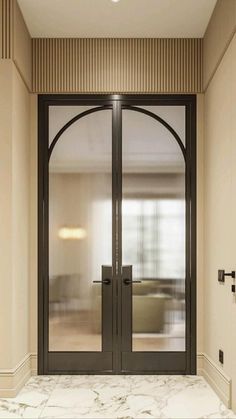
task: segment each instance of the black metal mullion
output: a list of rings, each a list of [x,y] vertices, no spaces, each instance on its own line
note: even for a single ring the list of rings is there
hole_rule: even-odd
[[[196,245],[197,235],[196,231],[197,225],[196,201],[197,197],[196,180],[196,165],[197,161],[196,144],[196,99],[188,104],[188,113],[187,117],[189,141],[189,156],[190,186],[189,194],[190,206],[190,216],[189,231],[190,239],[189,254],[190,276],[190,289],[188,294],[190,325],[189,327],[190,331],[190,340],[188,349],[190,361],[190,365],[189,374],[196,374],[196,359],[197,355],[196,350],[197,345],[196,336],[196,304],[197,300],[196,283],[197,268],[196,263]]]
[[[44,160],[45,162],[44,153],[44,146],[43,141],[45,130],[44,109],[45,103],[39,100],[38,107],[38,175],[38,374],[45,374],[44,365],[45,344],[44,335],[44,329],[45,321],[47,321],[47,318],[45,318],[44,305],[45,304],[44,297],[44,273],[43,271],[45,254],[44,251],[44,201]]]
[[[122,255],[121,223],[121,206],[122,184],[122,170],[121,151],[122,131],[121,108],[120,102],[114,100],[113,107],[112,130],[112,185],[113,207],[113,231],[112,235],[113,247],[113,323],[113,367],[115,373],[119,373],[121,369],[121,355],[120,357],[121,349],[121,277]]]

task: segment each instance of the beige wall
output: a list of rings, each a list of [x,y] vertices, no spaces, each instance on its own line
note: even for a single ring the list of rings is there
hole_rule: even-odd
[[[0,153],[1,157],[0,174],[0,213],[1,223],[0,246],[0,343],[0,396],[14,396],[31,373],[30,339],[29,280],[29,253],[30,249],[29,224],[30,184],[30,97],[29,90],[31,86],[31,40],[16,0],[0,0],[0,93]]]
[[[12,140],[12,92],[13,88],[12,83],[12,62],[9,60],[0,62],[0,113],[1,117],[0,130],[0,154],[1,158],[0,171],[0,214],[1,224],[0,247],[0,289],[5,291],[0,293],[0,338],[5,343],[0,345],[0,369],[12,368],[12,324],[13,320],[12,303],[12,244],[10,239],[12,236],[12,219],[11,215],[12,207]]]
[[[197,279],[196,277],[197,285],[197,353],[200,354],[203,352],[203,327],[204,315],[203,292],[204,270],[203,272],[204,250],[204,182],[204,166],[203,162],[204,154],[204,127],[203,123],[204,119],[204,95],[200,93],[197,97]],[[198,370],[199,368],[199,361],[198,363]]]
[[[233,40],[231,52],[232,61],[231,62],[231,77],[232,81],[231,102],[231,110],[232,114],[231,123],[231,135],[232,143],[231,156],[232,178],[232,211],[233,241],[232,247],[233,253],[234,262],[235,264],[233,268],[236,269],[236,248],[235,243],[236,225],[236,221],[234,209],[236,208],[236,172],[235,168],[236,156],[236,109],[235,105],[236,101],[236,34]],[[236,412],[236,350],[236,296],[231,296],[231,358],[231,365],[232,387],[232,406],[235,412]]]
[[[0,245],[1,249],[0,256],[0,288],[5,291],[0,293],[1,298],[0,305],[1,309],[0,324],[0,340],[5,343],[0,345],[0,388],[4,387],[7,392],[9,382],[2,382],[4,373],[6,375],[8,371],[13,371],[10,378],[14,379],[14,370],[21,364],[23,359],[28,356],[29,350],[29,250],[30,246],[29,239],[29,217],[30,191],[29,187],[30,169],[29,151],[30,147],[30,96],[27,89],[14,64],[11,60],[1,60],[0,65],[0,113],[1,117],[0,132],[0,140],[1,168],[0,179],[1,207],[0,211],[1,225]],[[13,383],[9,387],[14,387]]]
[[[30,94],[31,108],[31,121],[30,126],[31,130],[30,153],[30,256],[29,260],[30,274],[30,282],[29,286],[30,300],[30,353],[34,355],[37,353],[37,335],[38,331],[37,316],[37,254],[38,249],[37,244],[37,205],[38,201],[37,197],[38,191],[38,176],[37,172],[38,168],[37,161],[37,126],[38,128],[37,119],[37,95]],[[33,368],[35,371],[36,367],[36,363],[34,363]]]
[[[218,0],[217,2],[210,21],[204,36],[203,45],[203,87],[205,91],[218,66],[235,32],[236,26],[236,0]]]
[[[236,227],[235,206],[236,176],[235,178],[236,128],[235,122],[236,116],[235,106],[236,100],[236,86],[235,82],[236,68],[236,36],[234,36],[205,93],[205,145],[204,149],[205,173],[205,193],[204,197],[205,203],[205,221],[204,244],[205,251],[204,260],[204,287],[203,291],[204,299],[204,352],[214,362],[218,368],[227,374],[232,379],[233,391],[233,404],[236,409],[236,371],[234,359],[235,355],[236,344],[232,339],[232,333],[236,325],[236,301],[230,290],[232,281],[228,278],[225,284],[220,284],[217,280],[217,269],[223,269],[230,271],[236,269],[235,248]],[[218,360],[218,352],[220,348],[224,351],[224,364],[222,367]],[[234,361],[234,369],[232,367]]]
[[[11,211],[12,215],[12,256],[13,314],[13,365],[18,364],[28,352],[29,348],[29,250],[30,246],[29,239],[29,221],[30,185],[30,117],[30,96],[19,74],[13,64],[13,77],[12,81],[13,85],[12,112],[12,207]]]

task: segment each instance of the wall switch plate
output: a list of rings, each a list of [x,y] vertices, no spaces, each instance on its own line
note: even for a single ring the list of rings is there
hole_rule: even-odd
[[[225,282],[225,271],[223,270],[218,270],[218,281],[221,282]]]
[[[224,354],[222,350],[219,350],[219,361],[222,365],[224,362]]]

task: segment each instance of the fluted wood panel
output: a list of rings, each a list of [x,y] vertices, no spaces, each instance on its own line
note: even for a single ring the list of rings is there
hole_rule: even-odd
[[[202,39],[196,39],[112,39],[108,38],[100,39],[60,39],[38,38],[33,40],[33,92],[40,92],[160,92],[202,92]]]
[[[13,5],[12,0],[0,0],[0,58],[4,59],[8,59],[12,58],[12,23],[13,25],[12,18],[12,13]]]

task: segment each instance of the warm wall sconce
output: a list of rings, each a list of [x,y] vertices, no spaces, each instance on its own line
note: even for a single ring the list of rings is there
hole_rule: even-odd
[[[87,235],[87,233],[85,229],[76,227],[63,227],[59,229],[58,235],[61,239],[70,240],[77,240],[84,239]]]

